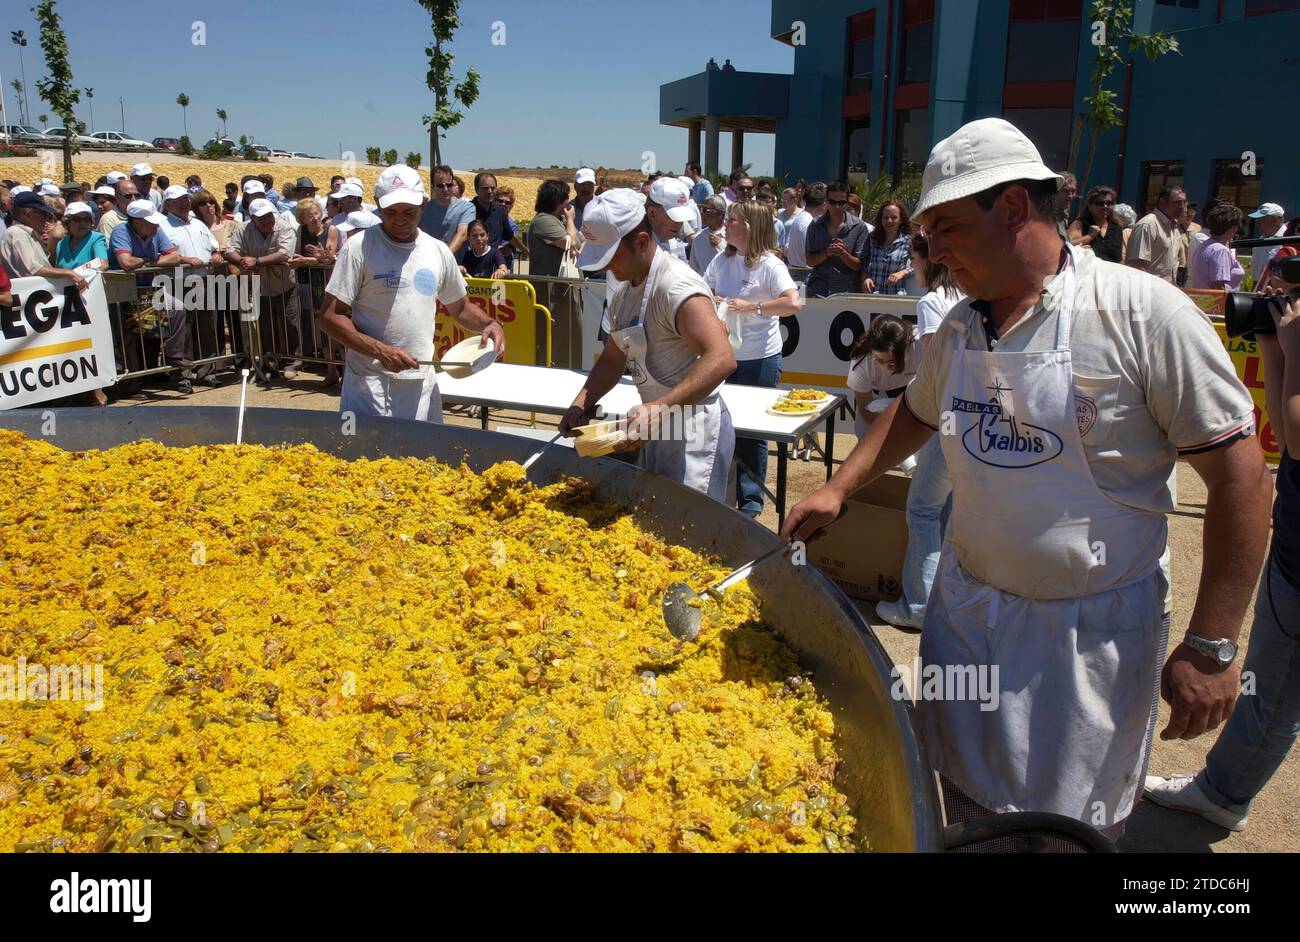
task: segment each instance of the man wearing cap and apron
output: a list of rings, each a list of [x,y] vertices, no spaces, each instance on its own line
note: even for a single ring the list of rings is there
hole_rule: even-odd
[[[628,438],[619,448],[629,451],[639,448],[639,466],[724,501],[735,438],[729,413],[718,392],[723,381],[736,367],[725,326],[718,316],[709,287],[689,266],[659,248],[644,206],[632,189],[613,189],[595,197],[585,209],[583,231],[585,241],[576,263],[584,270],[608,270],[619,282],[609,301],[610,332],[603,351],[559,427],[566,435],[595,416],[597,403],[629,370],[643,403],[627,415]]]
[[[422,180],[416,171],[399,164],[382,172],[374,189],[382,222],[352,237],[343,245],[326,289],[321,330],[348,349],[339,412],[437,422],[443,421],[435,369],[418,362],[435,360],[434,331],[438,300],[463,328],[482,335],[481,346],[492,342],[498,355],[504,351],[504,335],[500,324],[467,298],[467,286],[448,247],[418,228],[425,196]]]
[[[1006,811],[1045,811],[1074,817],[1117,838],[1142,785],[1161,693],[1172,708],[1162,739],[1190,739],[1218,725],[1230,714],[1240,686],[1234,646],[1265,548],[1271,492],[1253,426],[1253,404],[1209,323],[1179,290],[1153,276],[1079,252],[1061,240],[1055,225],[1056,176],[1024,135],[1001,118],[967,124],[931,152],[916,213],[929,233],[931,259],[947,265],[968,298],[955,306],[934,337],[912,385],[879,419],[827,485],[792,510],[781,535],[800,539],[831,521],[846,496],[917,450],[938,430],[953,483],[953,511],[921,638],[922,671],[979,678],[980,696],[960,685],[917,691],[919,713],[940,773],[950,820]],[[1207,484],[1202,578],[1188,633],[1163,662],[1169,633],[1161,559],[1167,545],[1167,514],[1176,504],[1168,481],[1177,457],[1184,457]]]
[[[697,211],[690,197],[690,190],[673,177],[663,176],[654,180],[646,196],[645,210],[657,244],[660,249],[683,262],[687,262],[686,242],[681,237],[684,227],[696,218]]]

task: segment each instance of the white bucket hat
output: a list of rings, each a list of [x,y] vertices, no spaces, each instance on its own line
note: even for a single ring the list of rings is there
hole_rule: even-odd
[[[1001,118],[985,118],[964,125],[949,137],[937,143],[931,152],[923,173],[922,188],[913,216],[918,218],[933,207],[974,195],[997,185],[1017,180],[1053,180],[1059,188],[1061,177],[1044,164],[1034,144],[1015,126]]]

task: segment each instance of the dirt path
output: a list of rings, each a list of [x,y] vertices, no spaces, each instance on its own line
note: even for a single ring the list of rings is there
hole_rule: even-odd
[[[1295,812],[1300,791],[1300,751],[1294,749],[1252,807],[1248,829],[1237,835],[1190,815],[1169,811],[1143,800],[1135,810],[1121,846],[1128,851],[1238,852],[1243,851],[1300,851],[1300,816]],[[1172,638],[1181,638],[1188,624],[1200,574],[1201,544],[1206,490],[1189,466],[1181,465],[1178,474],[1179,508],[1170,518],[1174,605]],[[267,391],[250,385],[248,406],[338,410],[337,395],[322,391],[318,377],[311,376]],[[1199,771],[1215,737],[1211,734],[1189,742],[1156,740],[1150,764],[1152,774]],[[227,379],[228,385],[182,397],[169,391],[151,390],[116,405],[156,404],[226,406],[238,405],[239,389]],[[871,603],[858,604],[895,663],[910,663],[919,651],[919,634],[902,631],[876,619]],[[790,461],[788,479],[790,506],[824,482],[826,469],[818,462]],[[528,415],[506,412],[493,415],[492,424],[528,424]],[[855,442],[852,435],[837,435],[836,455],[843,458]],[[448,423],[478,427],[478,418],[448,414]],[[775,531],[776,513],[769,503],[759,521]],[[769,462],[769,487],[775,491],[776,460],[774,454]],[[1157,731],[1168,722],[1168,707],[1162,703]],[[1249,639],[1249,622],[1241,638],[1243,650]],[[554,425],[554,420],[539,416],[538,425]]]

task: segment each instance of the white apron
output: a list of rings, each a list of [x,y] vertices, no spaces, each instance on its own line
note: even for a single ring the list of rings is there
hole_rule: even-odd
[[[965,700],[918,697],[918,709],[940,771],[980,804],[996,812],[1026,810],[1056,812],[1105,828],[1126,817],[1143,782],[1165,636],[1162,626],[1164,587],[1158,564],[1167,542],[1166,516],[1121,505],[1099,490],[1089,467],[1077,421],[1069,344],[1076,264],[1070,252],[1060,293],[1055,350],[1036,353],[989,352],[965,347],[975,312],[961,329],[941,402],[955,419],[955,433],[940,436],[953,484],[953,502],[948,538],[926,612],[920,652],[923,668],[956,678],[960,669],[983,671],[987,689],[997,688],[996,709],[968,695]]]
[[[396,418],[441,423],[443,419],[440,394],[435,370],[426,367],[398,373],[367,373],[351,368],[345,369],[341,388],[340,413],[350,411],[360,415]]]
[[[726,501],[728,475],[734,451],[734,431],[729,413],[720,396],[716,392],[701,403],[684,410],[686,421],[663,426],[662,432],[672,432],[672,438],[647,441],[640,448],[637,464],[644,469],[676,481],[720,501]],[[653,378],[646,365],[647,339],[643,322],[659,267],[666,255],[663,250],[656,250],[647,278],[640,287],[639,308],[628,327],[611,331],[610,336],[627,358],[627,366],[643,403],[659,399],[672,388]],[[629,296],[638,293],[629,285],[621,293],[616,303],[623,309]],[[610,310],[611,325],[624,323],[623,310]]]

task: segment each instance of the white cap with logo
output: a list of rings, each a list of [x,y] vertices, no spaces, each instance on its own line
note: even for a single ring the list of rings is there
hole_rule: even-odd
[[[1285,218],[1285,213],[1282,207],[1275,203],[1267,202],[1261,204],[1255,212],[1248,214],[1249,218],[1259,219],[1269,217]]]
[[[384,170],[379,176],[374,191],[376,202],[381,209],[400,204],[420,206],[425,202],[426,196],[422,180],[417,171],[405,165],[394,165]]]
[[[251,195],[257,193],[265,193],[265,186],[260,180],[254,179],[250,179],[243,184],[242,190],[244,194]]]
[[[680,223],[690,222],[694,217],[694,211],[690,198],[690,189],[675,178],[666,176],[658,178],[652,183],[648,199],[662,207],[672,221]]]
[[[1044,164],[1036,147],[1020,130],[1002,118],[986,118],[967,123],[932,149],[923,173],[922,190],[912,217],[919,217],[933,207],[974,195],[997,185],[1023,179],[1044,181],[1053,180],[1059,188],[1061,177]]]
[[[147,199],[138,199],[129,203],[127,207],[127,214],[130,218],[143,220],[157,225],[165,222],[165,217],[157,212],[152,202]]]
[[[153,176],[154,172],[151,166],[146,163],[139,163],[131,167],[130,174],[133,177],[144,177]]]
[[[65,207],[64,214],[64,219],[74,216],[83,214],[93,218],[93,211],[89,205],[80,201],[75,201],[70,203]]]
[[[595,171],[591,168],[585,167],[577,170],[574,180],[575,184],[596,183],[596,176]]]
[[[253,217],[259,217],[276,212],[275,206],[267,199],[259,198],[251,201],[248,207],[249,215]]]
[[[163,198],[164,202],[192,195],[186,186],[175,184],[168,187],[163,193]]]
[[[585,242],[577,259],[577,267],[588,270],[599,270],[606,267],[616,251],[620,240],[639,226],[645,216],[645,209],[636,192],[626,188],[616,188],[595,196],[584,210],[582,232]]]

